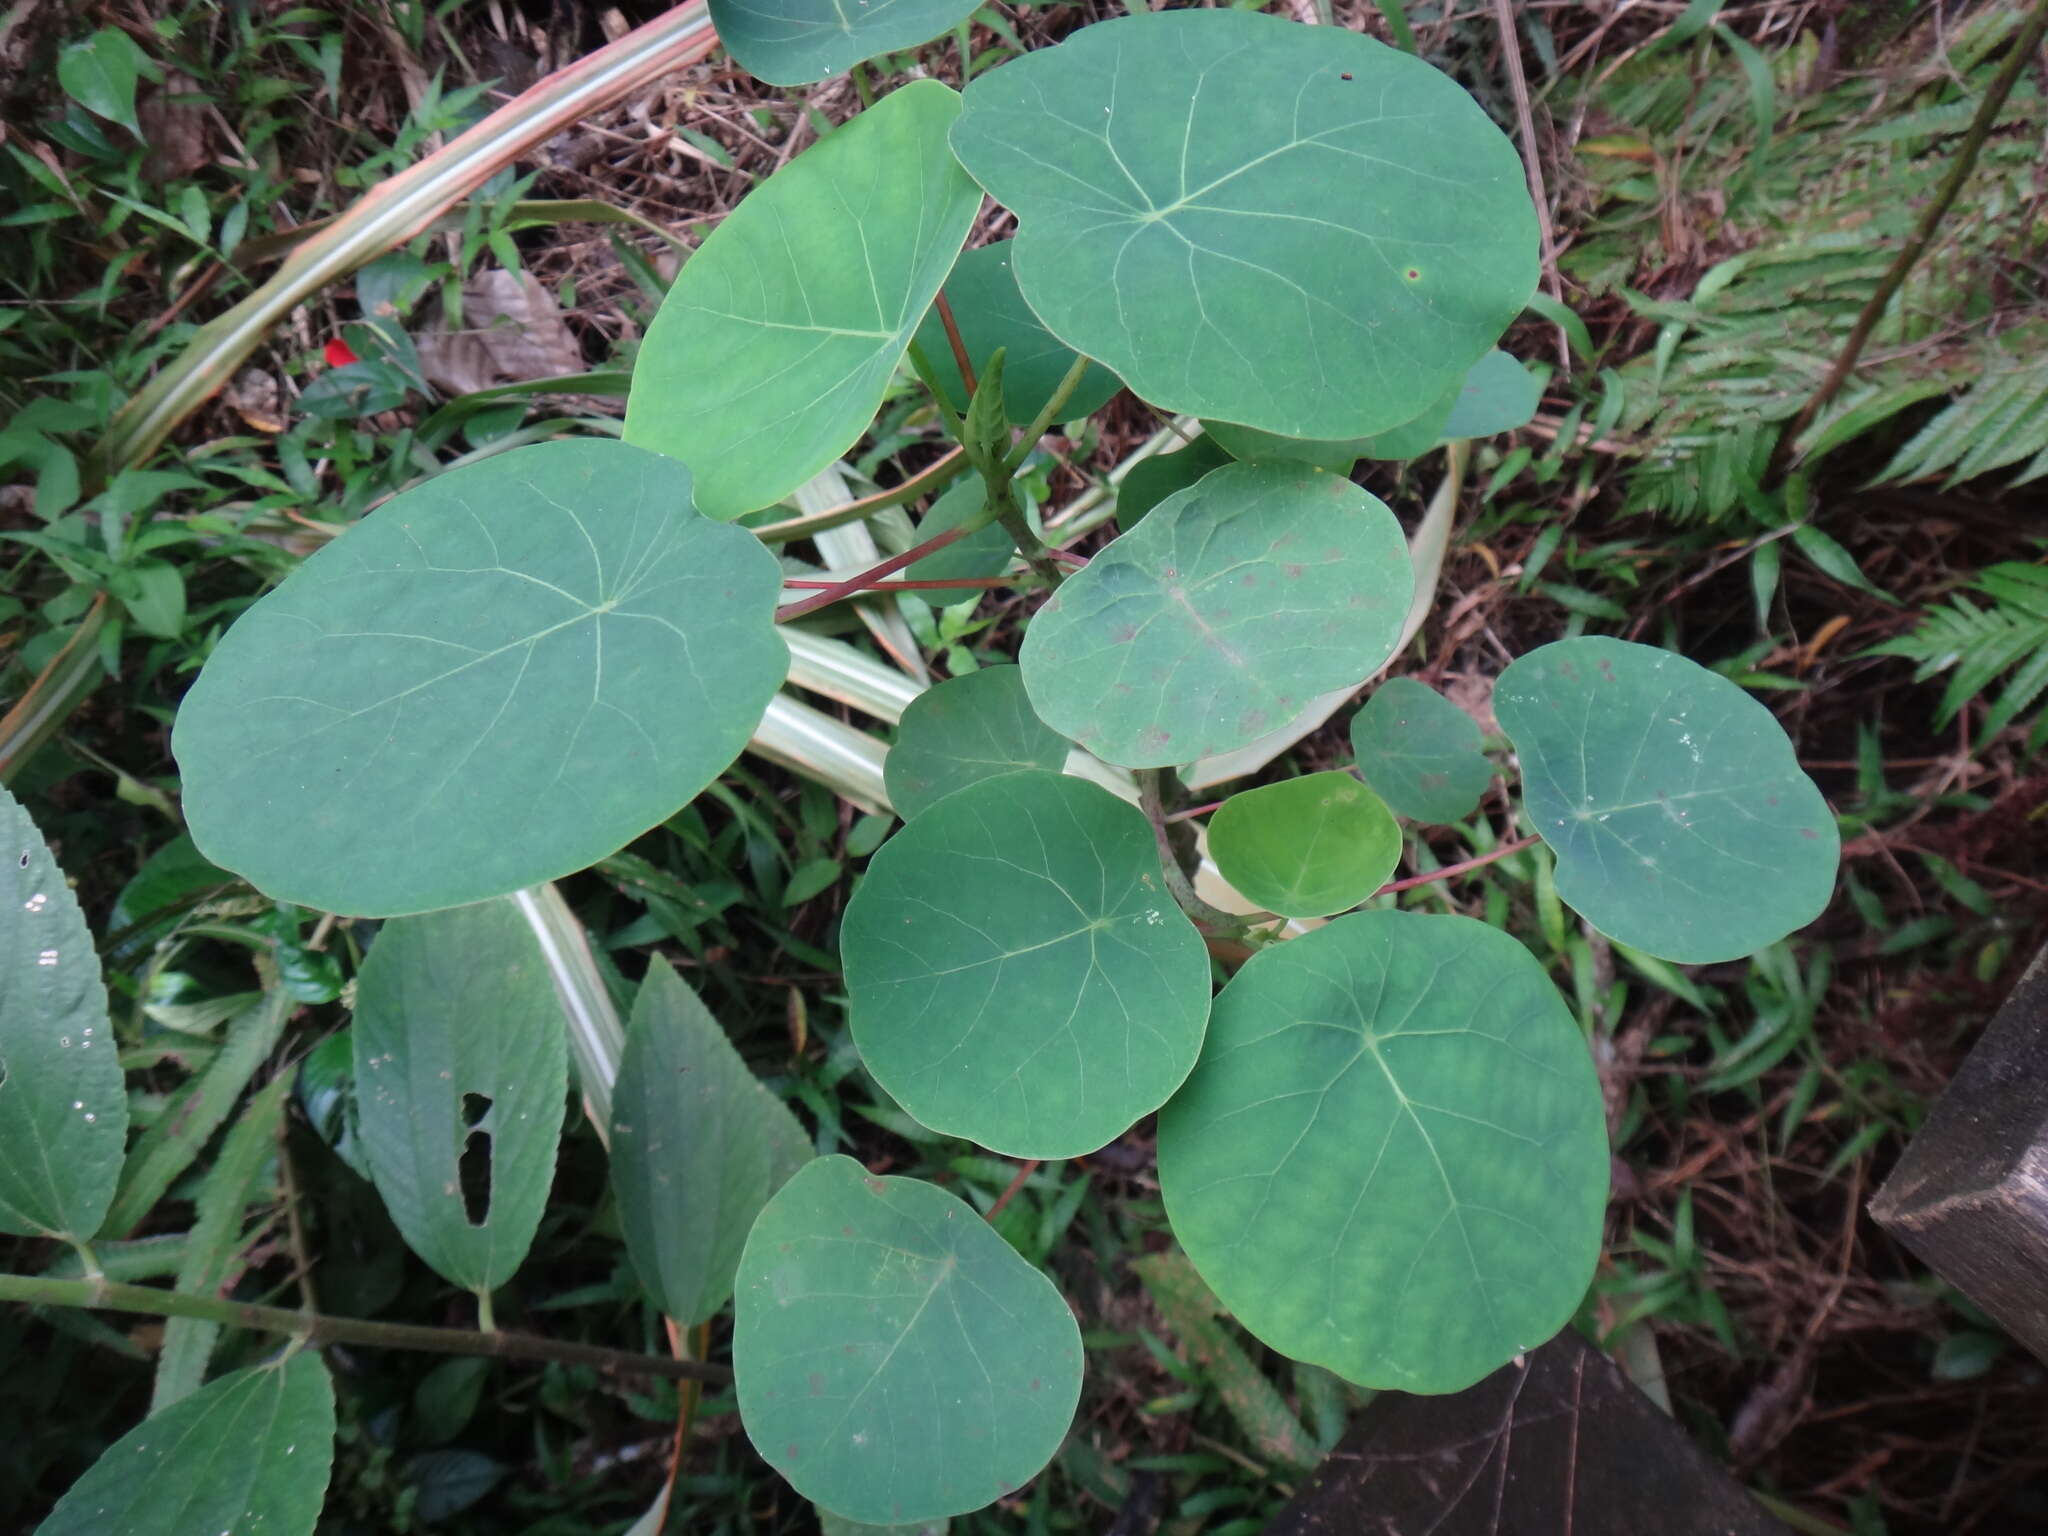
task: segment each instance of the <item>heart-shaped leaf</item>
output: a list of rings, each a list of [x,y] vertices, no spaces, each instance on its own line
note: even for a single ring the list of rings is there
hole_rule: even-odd
[[[884,763],[885,781],[892,804],[905,819],[913,818],[951,791],[993,776],[1029,768],[1060,770],[1071,746],[1033,714],[1018,667],[998,665],[940,683],[913,700],[904,713],[896,742]]]
[[[1117,491],[1116,518],[1119,529],[1127,532],[1157,505],[1174,493],[1194,485],[1209,472],[1233,462],[1233,456],[1205,432],[1183,447],[1146,457],[1131,467]]]
[[[812,1155],[808,1140],[792,1112],[753,1076],[718,1023],[665,959],[656,956],[635,1000],[614,1092],[610,1167],[626,1244],[635,1269],[668,1316],[687,1326],[713,1317],[732,1292],[734,1275],[748,1231],[770,1197]]]
[[[882,54],[913,48],[945,33],[972,15],[977,0],[711,0],[710,14],[720,42],[744,69],[767,83],[785,86],[811,84]]]
[[[733,1352],[741,1419],[756,1448],[801,1494],[843,1517],[871,1524],[898,1525],[962,1514],[1013,1492],[1039,1472],[1064,1439],[1078,1401],[1083,1353],[1074,1316],[1053,1286],[962,1201],[916,1179],[871,1177],[851,1158],[830,1155],[807,1164],[770,1202],[755,1225],[740,1262]]]
[[[1542,382],[1510,354],[1495,348],[1471,367],[1440,430],[1443,439],[1487,437],[1527,425],[1541,401]]]
[[[449,1282],[480,1293],[497,1288],[515,1272],[534,1238],[553,1178],[566,1091],[566,1042],[561,1010],[546,962],[528,924],[508,899],[388,922],[381,929],[360,972],[352,1036],[360,1139],[378,1190],[406,1243]]]
[[[1354,907],[1374,893],[1395,870],[1402,848],[1402,835],[1387,806],[1349,774],[1335,771],[1316,773],[1241,792],[1227,799],[1208,824],[1208,849],[1224,879],[1249,900],[1270,911],[1294,918],[1324,916]]]
[[[37,1529],[37,1536],[211,1536],[215,1532],[261,1532],[265,1536],[308,1536],[315,1530],[331,1470],[335,1424],[332,1383],[316,1351],[308,1348],[278,1362],[225,1375],[137,1425],[100,1456]]]
[[[1203,1277],[1248,1329],[1274,1348],[1368,1386],[1416,1392],[1455,1392],[1557,1332],[1580,1302],[1597,1258],[1609,1180],[1601,1091],[1581,1032],[1539,964],[1513,937],[1471,919],[1378,911],[1350,915],[1253,956],[1219,996],[1198,1070],[1159,1118],[1160,1181],[1172,1227]]]
[[[688,474],[672,461],[607,440],[573,440],[528,447],[438,477],[396,499],[311,558],[230,629],[183,702],[173,737],[192,834],[205,855],[277,898],[343,914],[394,915],[464,904],[578,871],[674,813],[738,756],[788,669],[788,650],[772,622],[780,569],[756,538],[693,512]]]
[[[961,99],[937,81],[920,81],[901,87],[800,155],[749,194],[685,264],[649,329],[636,362],[625,428],[625,440],[684,461],[694,473],[696,505],[711,517],[730,518],[773,504],[836,459],[870,426],[906,346],[955,262],[981,200],[946,145]]]
[[[1519,754],[1528,819],[1556,853],[1557,894],[1602,932],[1641,951],[1683,963],[1707,963],[1749,956],[1817,917],[1832,895],[1840,855],[1836,821],[1771,712],[1728,680],[1666,650],[1600,637],[1584,637],[1540,647],[1515,661],[1497,680],[1493,708]]]
[[[1003,384],[1005,411],[1012,425],[1027,426],[1048,403],[1077,355],[1047,331],[1022,298],[1010,266],[1011,242],[1006,241],[962,253],[943,289],[972,366],[981,371],[997,347],[1006,350]],[[965,412],[970,399],[936,305],[919,328],[916,339],[933,366],[940,387],[956,411]],[[1103,407],[1122,385],[1107,369],[1090,364],[1058,416],[1061,421],[1076,421]]]
[[[106,27],[60,53],[57,64],[57,81],[68,96],[95,114],[121,124],[140,136],[141,130],[134,110],[138,78],[149,66],[147,57],[128,33],[117,27]]]
[[[99,959],[76,898],[26,809],[0,788],[0,1232],[88,1239],[98,1231],[110,1205],[123,1160],[128,1111]]]
[[[840,936],[855,1040],[874,1078],[920,1123],[1016,1157],[1065,1158],[1095,1151],[1163,1102],[1183,1081],[1198,1054],[1209,1000],[1209,966],[1203,941],[1165,890],[1152,830],[1138,810],[1097,785],[1045,771],[1026,771],[970,784],[926,809],[879,850],[847,908]]]
[[[1382,684],[1350,722],[1350,740],[1365,780],[1398,814],[1420,822],[1451,823],[1469,815],[1492,780],[1493,767],[1481,750],[1482,733],[1471,716],[1437,692],[1411,679],[1397,678]]]
[[[1391,655],[1412,596],[1412,575],[1399,525],[1382,503],[1347,480],[1300,465],[1229,465],[1169,498],[1067,580],[1033,618],[1019,656],[1032,703],[1045,722],[1106,760],[1135,768],[1179,764],[1237,749],[1291,720],[1314,695],[1362,682]]]
[[[1519,154],[1468,94],[1430,65],[1343,28],[1315,28],[1240,10],[1177,9],[1101,22],[980,76],[968,89],[952,142],[967,170],[1021,221],[1012,263],[1024,298],[1054,336],[1110,369],[1153,405],[1293,437],[1339,439],[1377,433],[1407,420],[1454,388],[1524,306],[1538,279],[1536,223]]]

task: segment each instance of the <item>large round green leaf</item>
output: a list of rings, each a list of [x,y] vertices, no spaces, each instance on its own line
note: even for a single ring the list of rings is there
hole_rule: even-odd
[[[512,901],[500,900],[388,922],[382,927],[360,972],[352,1035],[360,1140],[377,1188],[406,1244],[449,1282],[481,1293],[510,1279],[532,1243],[552,1185],[566,1093],[566,1036],[560,1003],[538,941]]]
[[[998,665],[942,682],[914,699],[904,713],[897,739],[884,762],[885,783],[893,806],[906,820],[918,815],[947,794],[983,779],[1023,769],[1060,770],[1071,746],[1032,712],[1018,667]]]
[[[1360,904],[1383,884],[1399,862],[1403,836],[1386,806],[1351,775],[1332,770],[1243,791],[1227,799],[1208,824],[1208,850],[1223,878],[1247,899],[1272,912],[1295,918],[1326,916]]]
[[[740,1412],[749,1436],[764,1458],[808,1498],[841,1516],[871,1524],[898,1525],[961,1514],[1008,1495],[1038,1473],[1064,1438],[1078,1401],[1083,1351],[1074,1317],[1055,1288],[962,1201],[916,1179],[871,1177],[851,1158],[833,1155],[809,1163],[770,1201],[753,1228],[740,1262],[733,1352]]]
[[[1538,280],[1536,222],[1518,153],[1469,96],[1431,65],[1341,28],[1313,28],[1248,11],[1179,9],[1103,22],[984,74],[969,87],[952,142],[964,165],[1020,222],[1013,263],[1022,294],[1045,325],[1072,348],[1103,363],[1153,405],[1294,437],[1340,439],[1382,432],[1447,394],[1521,310]]]
[[[529,447],[434,478],[379,510],[311,558],[232,627],[185,698],[173,737],[192,835],[205,856],[278,898],[343,914],[395,915],[474,902],[585,868],[675,812],[738,756],[787,670],[787,650],[772,621],[781,580],[776,560],[750,535],[692,511],[689,474],[670,460],[614,442],[576,439]]]
[[[1346,475],[1360,459],[1393,461],[1414,458],[1438,445],[1455,397],[1455,390],[1436,401],[1417,417],[1368,436],[1331,441],[1284,437],[1224,422],[1205,422],[1206,431],[1236,459],[1247,462],[1298,461]]]
[[[1199,1051],[1209,1000],[1209,966],[1203,941],[1165,890],[1152,831],[1139,811],[1098,785],[1036,769],[988,779],[956,791],[923,811],[877,852],[846,911],[841,938],[855,1042],[878,1083],[922,1124],[1016,1157],[1065,1158],[1095,1151],[1160,1104],[1183,1082]]]
[[[1688,964],[1723,961],[1751,954],[1818,917],[1832,895],[1840,855],[1836,821],[1772,714],[1730,681],[1666,650],[1607,638],[1587,637],[1546,645],[1518,659],[1497,680],[1493,708],[1519,754],[1528,819],[1556,853],[1557,894],[1603,933],[1647,953]]]
[[[1541,402],[1542,382],[1510,354],[1495,348],[1471,367],[1440,432],[1445,439],[1488,436],[1526,426]]]
[[[620,1222],[634,1268],[665,1314],[688,1326],[713,1317],[731,1294],[740,1253],[752,1223],[773,1193],[812,1155],[807,1136],[787,1106],[752,1075],[715,1018],[663,957],[656,956],[635,999],[613,1097],[610,1167]]]
[[[1021,298],[1010,264],[1012,242],[1006,241],[962,253],[943,289],[972,366],[979,372],[997,348],[1006,349],[1002,381],[1006,414],[1013,425],[1024,426],[1037,419],[1077,356],[1047,330]],[[941,317],[935,305],[919,328],[916,339],[933,366],[940,386],[955,410],[965,413],[970,400]],[[1059,415],[1061,422],[1087,417],[1108,402],[1123,386],[1110,371],[1092,363],[1084,372]]]
[[[802,85],[819,81],[879,55],[916,47],[946,32],[972,15],[978,0],[710,0],[710,15],[720,40],[736,62],[759,79],[774,85]]]
[[[0,1233],[89,1239],[98,1231],[113,1197],[125,1150],[128,1109],[99,958],[75,896],[27,811],[0,788]]]
[[[870,425],[906,347],[960,251],[981,200],[947,147],[947,133],[959,110],[959,96],[936,81],[918,81],[900,88],[796,158],[749,194],[684,265],[648,331],[634,369],[625,440],[669,455],[692,467],[699,510],[729,519],[774,503],[839,457]]]
[[[331,1470],[335,1424],[332,1384],[316,1350],[306,1349],[278,1362],[225,1375],[143,1421],[104,1452],[37,1529],[37,1536],[212,1536],[216,1532],[270,1536],[308,1536],[315,1530]]]
[[[1397,813],[1421,822],[1450,823],[1469,815],[1492,780],[1493,767],[1481,750],[1482,733],[1471,716],[1440,694],[1413,679],[1397,678],[1383,683],[1350,722],[1350,740],[1364,778]]]
[[[1178,764],[1238,749],[1289,721],[1315,695],[1360,683],[1391,656],[1412,596],[1412,575],[1399,524],[1379,500],[1341,477],[1294,464],[1229,465],[1170,497],[1063,583],[1032,620],[1019,656],[1032,702],[1045,722],[1108,761],[1138,768]]]
[[[1368,1386],[1418,1392],[1456,1392],[1557,1332],[1581,1301],[1598,1254],[1609,1179],[1601,1089],[1580,1031],[1538,962],[1512,937],[1471,919],[1379,911],[1351,915],[1255,955],[1218,997],[1200,1066],[1159,1118],[1160,1187],[1174,1231],[1203,1277],[1248,1329],[1272,1347]]]

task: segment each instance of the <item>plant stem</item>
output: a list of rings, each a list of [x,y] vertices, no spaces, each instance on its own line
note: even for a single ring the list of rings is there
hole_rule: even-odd
[[[935,536],[898,555],[886,559],[846,580],[835,583],[809,597],[779,608],[775,616],[777,622],[786,622],[856,594],[873,589],[880,577],[885,577],[964,537],[970,530],[964,527],[955,527]]]
[[[995,1218],[1020,1191],[1026,1182],[1043,1165],[1040,1159],[1028,1159],[1022,1163],[1013,1179],[984,1215],[986,1221],[993,1222]]]
[[[1164,805],[1165,769],[1139,769],[1133,773],[1140,797],[1140,807],[1154,831],[1164,877],[1170,894],[1191,918],[1225,936],[1241,938],[1249,929],[1245,919],[1217,908],[1199,896],[1174,844]]]
[[[1376,896],[1403,891],[1437,881],[1453,878],[1499,861],[1540,841],[1539,837],[1531,835],[1504,844],[1485,854],[1423,874],[1388,883],[1374,892]]]
[[[978,391],[977,378],[962,336],[958,328],[946,294],[942,288],[936,297],[936,307],[969,399]]]
[[[1013,473],[1019,468],[1068,402],[1089,366],[1089,359],[1077,355],[1044,407],[1030,424],[1006,461],[1005,468]]]
[[[1796,442],[1845,383],[1888,306],[1925,253],[1968,178],[2006,100],[2048,33],[2048,0],[2038,0],[2001,68],[1983,97],[1948,174],[1898,254],[1863,307],[1831,369],[1776,442],[1765,474],[1765,485],[1775,485],[1789,465]]]
[[[775,544],[795,540],[866,518],[893,507],[902,505],[946,485],[969,467],[964,449],[956,447],[938,460],[896,486],[867,497],[824,510],[759,527],[752,531],[765,543]]]
[[[592,1367],[605,1372],[724,1383],[732,1380],[729,1368],[704,1363],[678,1360],[511,1332],[485,1332],[334,1317],[103,1280],[65,1280],[0,1273],[0,1301],[106,1310],[164,1317],[181,1317],[303,1338],[316,1343],[336,1343],[472,1356],[539,1360]]]
[[[986,590],[1012,585],[1015,578],[1007,576],[895,581],[879,580],[869,582],[861,589],[865,592],[915,591],[920,590]],[[788,588],[830,590],[840,587],[843,583],[807,579],[785,578],[783,585]]]
[[[493,1333],[497,1331],[495,1321],[493,1299],[489,1289],[481,1289],[476,1292],[478,1314],[477,1325],[479,1331],[485,1333]]]

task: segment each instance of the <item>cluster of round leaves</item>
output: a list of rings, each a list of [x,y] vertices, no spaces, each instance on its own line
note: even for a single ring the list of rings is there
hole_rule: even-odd
[[[915,337],[955,410],[969,401],[932,304],[944,284],[971,356],[1005,349],[1007,416],[1031,421],[1080,357],[1079,416],[1122,387],[1207,429],[1125,482],[1118,537],[1039,608],[1015,666],[937,686],[906,713],[886,784],[907,825],[873,857],[841,931],[855,1040],[873,1076],[923,1123],[1023,1158],[1089,1153],[1156,1109],[1168,1213],[1201,1275],[1261,1339],[1371,1386],[1453,1391],[1548,1336],[1577,1305],[1595,1258],[1606,1180],[1600,1100],[1579,1032],[1537,963],[1510,938],[1468,920],[1361,911],[1262,951],[1216,997],[1206,944],[1172,897],[1153,826],[1119,793],[1063,771],[1076,754],[1142,771],[1238,750],[1387,664],[1415,594],[1398,522],[1347,470],[1526,421],[1538,381],[1492,346],[1536,285],[1536,225],[1514,149],[1465,93],[1427,65],[1351,33],[1232,10],[1179,10],[1103,22],[953,90],[924,80],[890,93],[756,188],[683,268],[641,348],[623,436],[521,449],[429,481],[314,557],[225,636],[188,698],[174,733],[195,841],[269,894],[340,912],[391,917],[361,981],[356,1068],[366,1116],[427,1128],[423,1153],[372,1170],[409,1242],[456,1284],[487,1289],[524,1253],[545,1196],[563,1082],[536,952],[500,895],[581,869],[675,812],[733,760],[786,674],[774,558],[736,521],[787,496],[865,433]],[[1050,1285],[952,1195],[808,1151],[687,988],[659,966],[641,990],[608,1123],[622,1224],[636,1273],[675,1318],[699,1320],[734,1296],[741,1415],[762,1454],[823,1508],[868,1523],[932,1520],[1001,1497],[1053,1455],[1077,1401],[1081,1354],[1072,1316]],[[1526,811],[1555,851],[1559,893],[1619,941],[1687,961],[1743,954],[1812,916],[1833,878],[1834,828],[1767,711],[1676,656],[1587,639],[1539,650],[1501,677],[1494,707],[1522,763]],[[1359,905],[1394,869],[1403,817],[1462,818],[1493,777],[1475,724],[1428,689],[1392,683],[1353,722],[1358,769],[1248,790],[1216,814],[1209,849],[1239,891],[1281,917],[1315,920]],[[739,61],[775,82],[809,81],[964,20],[960,0],[714,0],[714,18]],[[992,574],[1014,551],[986,529],[911,574]],[[1017,216],[1015,239],[961,255],[985,191]],[[985,491],[970,480],[926,515],[928,533],[975,518]],[[481,1206],[450,1164],[479,1136],[494,1149]],[[484,998],[497,1025],[468,1039],[457,1015]],[[492,956],[483,994],[445,965]]]

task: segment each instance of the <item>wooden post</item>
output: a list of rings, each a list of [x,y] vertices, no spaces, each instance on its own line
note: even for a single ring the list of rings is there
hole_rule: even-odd
[[[1436,1398],[1383,1392],[1368,1406],[1300,1495],[1266,1529],[1265,1536],[1712,1536],[1784,1536],[1784,1528],[1621,1373],[1614,1363],[1569,1329],[1545,1346],[1461,1393]]]
[[[1869,1207],[1874,1218],[2027,1348],[2048,1360],[2048,947],[2043,947],[1940,1099]]]

